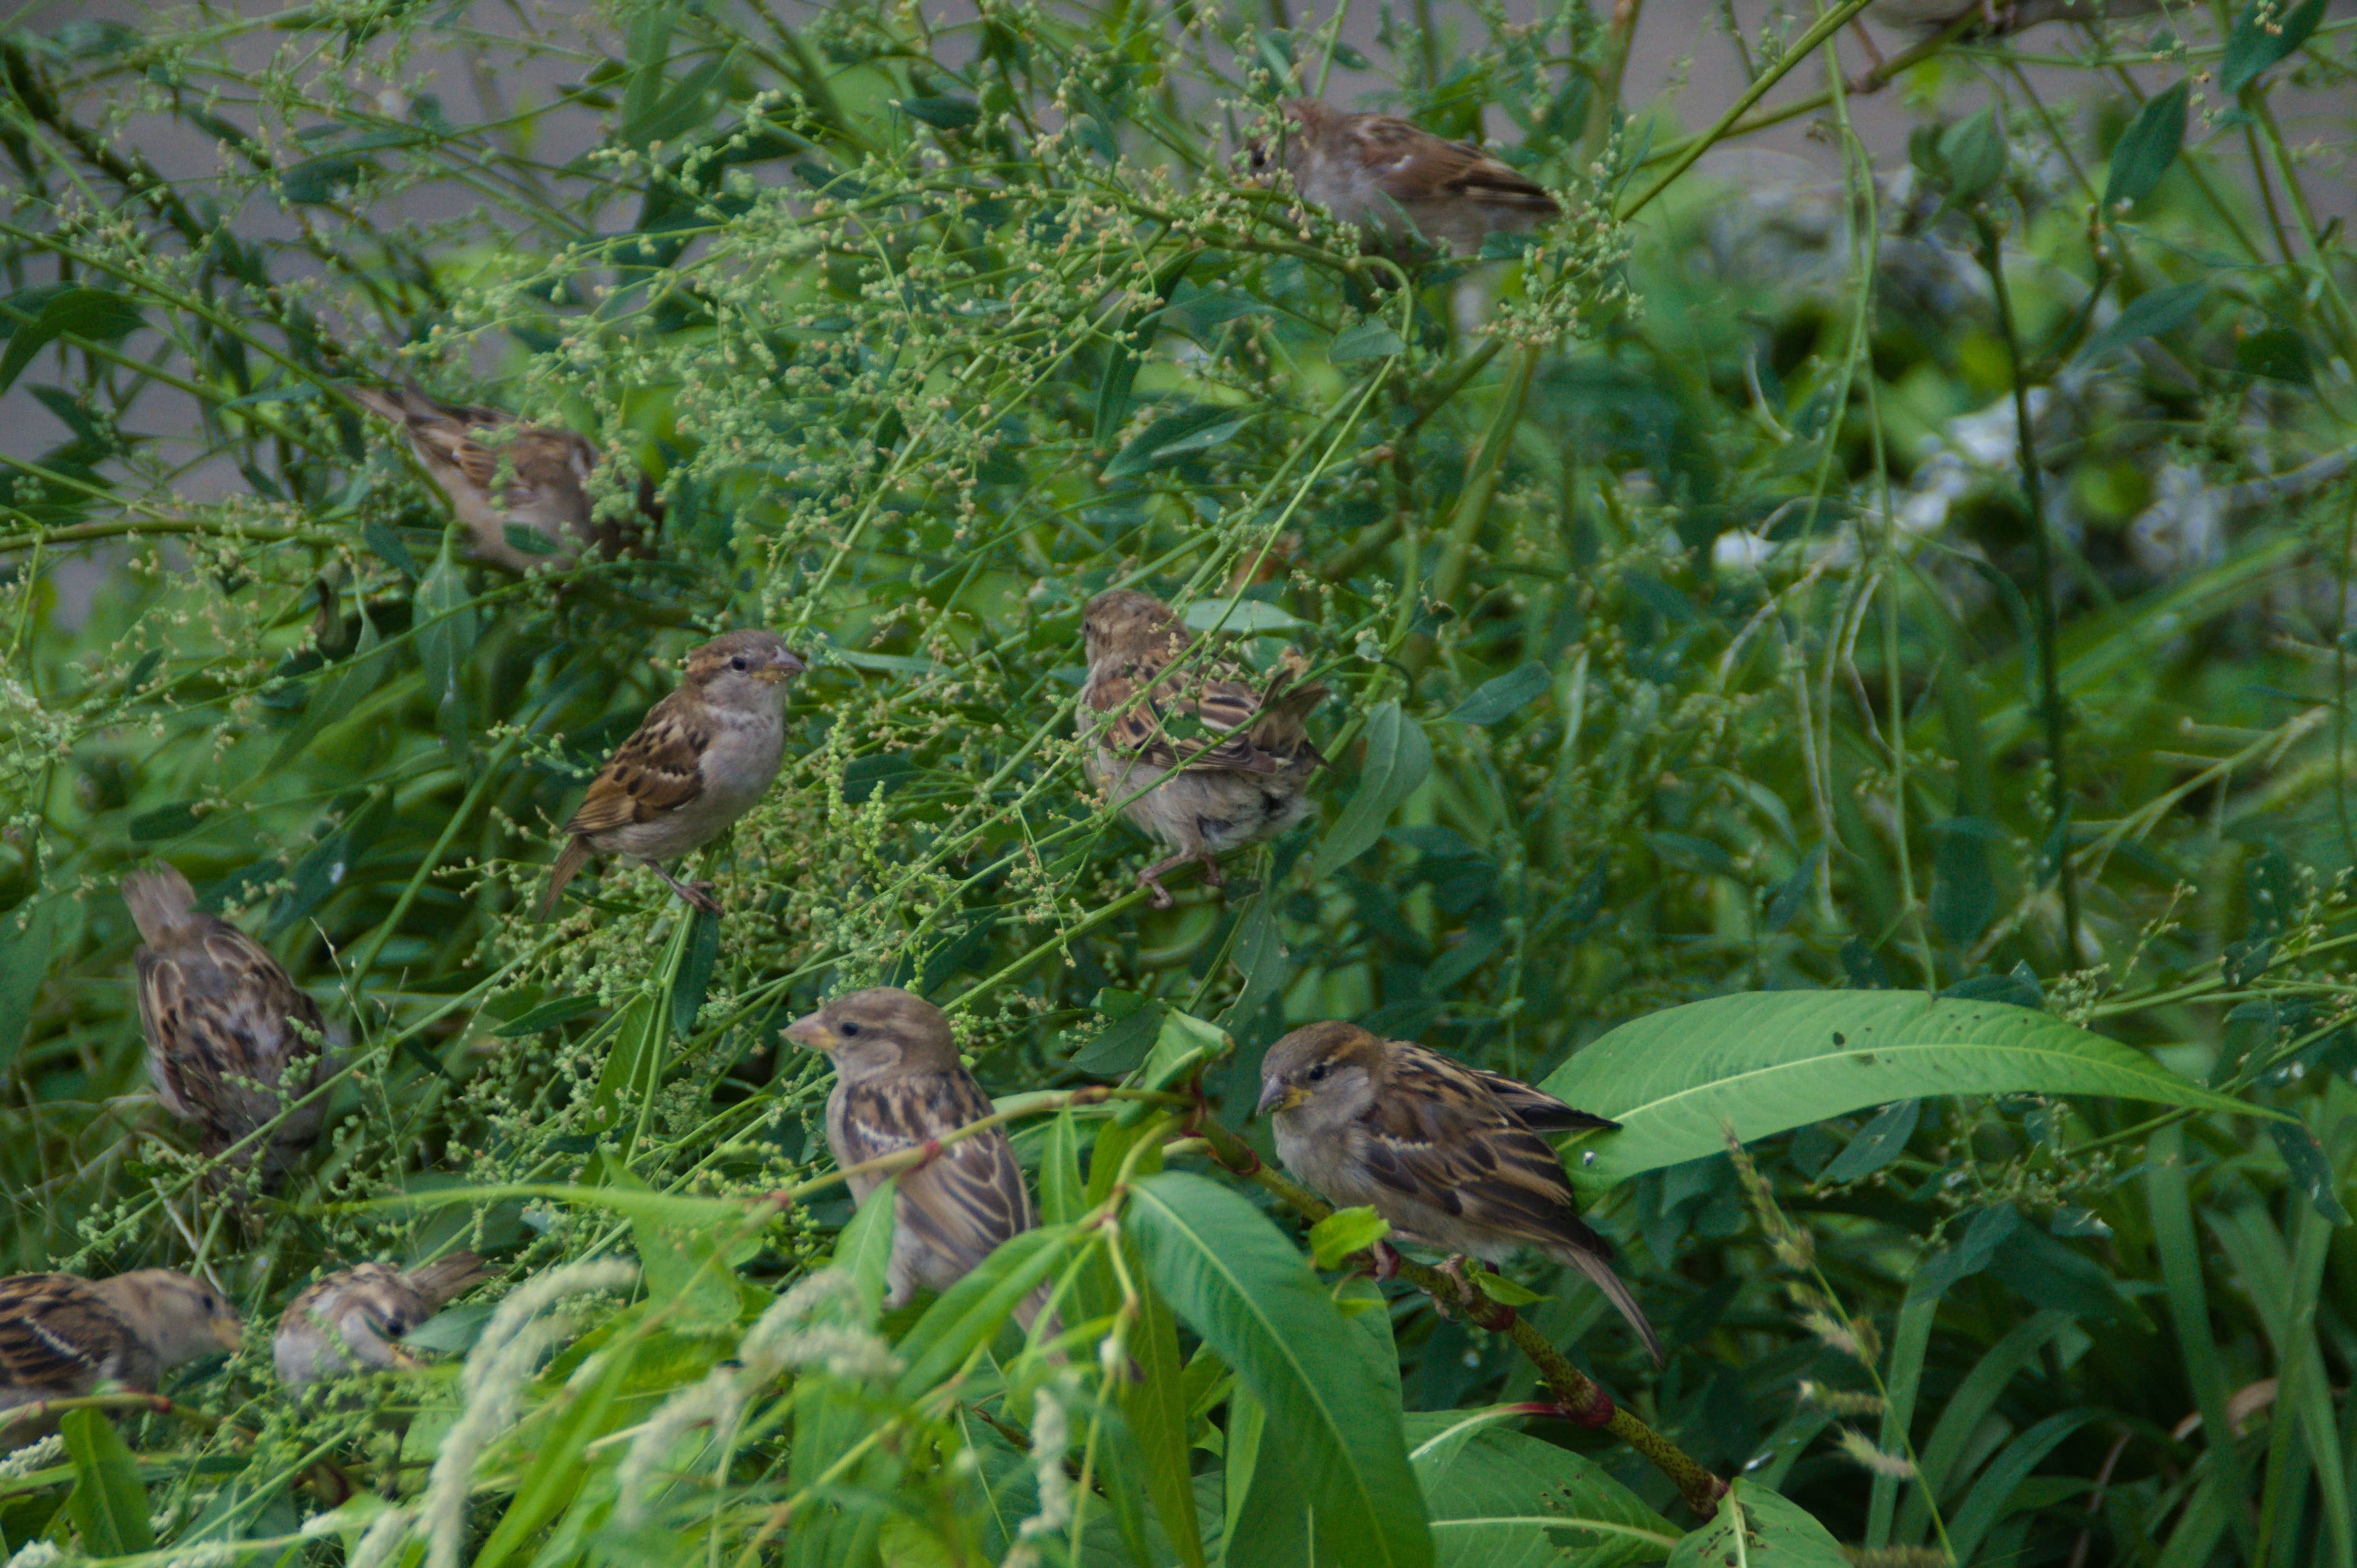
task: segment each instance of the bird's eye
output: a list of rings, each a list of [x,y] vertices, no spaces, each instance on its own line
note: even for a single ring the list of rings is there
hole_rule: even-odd
[[[838,1026],[838,1033],[846,1037],[857,1036],[860,1032],[860,1026],[855,1022],[845,1020]]]
[[[1306,1077],[1311,1081],[1319,1081],[1327,1078],[1331,1069],[1331,1064],[1320,1062],[1310,1069]]]
[[[730,662],[730,668],[741,671],[748,668],[748,661],[745,657],[740,655],[731,658]]]

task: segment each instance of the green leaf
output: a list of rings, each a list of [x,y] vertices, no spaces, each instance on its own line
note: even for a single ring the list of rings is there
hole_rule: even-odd
[[[1132,1189],[1125,1214],[1157,1292],[1267,1410],[1267,1452],[1281,1451],[1322,1543],[1355,1568],[1421,1568],[1434,1561],[1432,1538],[1405,1452],[1398,1410],[1385,1388],[1393,1369],[1375,1367],[1368,1340],[1353,1332],[1300,1255],[1257,1209],[1234,1192],[1189,1172],[1166,1172],[1140,1181]]]
[[[26,291],[0,304],[14,325],[5,354],[0,354],[0,392],[6,392],[42,349],[65,333],[100,343],[122,338],[144,325],[138,304],[125,295],[97,288],[77,286],[33,297],[34,291]]]
[[[81,1533],[84,1552],[92,1557],[115,1557],[150,1551],[154,1546],[147,1495],[138,1475],[136,1460],[105,1412],[88,1409],[65,1412],[59,1427],[76,1477],[65,1508]]]
[[[1548,691],[1552,679],[1543,665],[1532,662],[1485,682],[1446,717],[1448,721],[1487,726],[1501,721]]]
[[[371,550],[414,584],[424,575],[398,533],[382,521],[371,519],[362,528],[362,539]]]
[[[1943,936],[1960,948],[1971,943],[1995,917],[2000,901],[1991,862],[1990,844],[2004,842],[2005,834],[1996,825],[1973,817],[1955,817],[1932,824],[1937,848],[1934,860],[1932,886],[1926,903],[1934,924]]]
[[[195,831],[200,821],[198,801],[180,801],[155,808],[135,816],[127,825],[127,835],[134,843],[154,843],[179,837]]]
[[[866,1320],[872,1323],[879,1313],[887,1286],[896,1221],[897,1176],[889,1176],[869,1192],[838,1238],[832,1265],[845,1271],[859,1291],[866,1305]]]
[[[534,1455],[511,1498],[499,1513],[498,1523],[470,1563],[470,1568],[500,1568],[577,1497],[587,1472],[585,1458],[588,1444],[617,1424],[616,1406],[644,1342],[629,1338],[595,1353],[601,1360],[584,1389],[576,1377],[551,1425],[535,1444]]]
[[[676,1037],[684,1042],[692,1036],[716,961],[719,940],[719,918],[716,911],[699,908],[694,912],[689,938],[670,993],[672,1027]]]
[[[29,908],[0,915],[0,1071],[14,1071],[16,1058],[52,960],[61,925],[61,900],[52,898],[37,902]]]
[[[1312,1255],[1319,1269],[1337,1269],[1348,1255],[1363,1251],[1390,1233],[1390,1222],[1370,1207],[1338,1208],[1312,1227],[1308,1236]]]
[[[1681,1538],[1668,1558],[1667,1568],[1717,1568],[1729,1561],[1755,1568],[1849,1568],[1849,1559],[1829,1530],[1798,1505],[1745,1480],[1738,1480],[1723,1498],[1715,1520]]]
[[[899,102],[898,106],[911,117],[936,129],[955,132],[970,129],[980,123],[981,110],[977,101],[960,97],[934,96],[914,98]]]
[[[546,556],[554,554],[558,548],[557,542],[544,531],[525,525],[511,522],[502,525],[502,537],[507,545],[520,553],[529,556]]]
[[[987,1344],[1020,1304],[1069,1261],[1070,1254],[1104,1233],[1096,1230],[1081,1230],[1068,1225],[1049,1225],[1020,1232],[999,1245],[985,1260],[942,1294],[909,1331],[897,1348],[908,1364],[898,1386],[900,1399],[913,1402],[953,1375],[974,1351]]]
[[[1242,979],[1239,990],[1220,1021],[1230,1029],[1239,1028],[1281,989],[1287,972],[1286,955],[1281,940],[1272,890],[1264,889],[1243,913],[1231,962]]]
[[[2284,0],[2253,0],[2237,19],[2227,44],[2220,78],[2222,89],[2232,96],[2298,49],[2315,31],[2326,12],[2328,0],[2302,0],[2301,4],[2287,5]]]
[[[1546,1299],[1538,1293],[1517,1282],[1487,1269],[1475,1268],[1468,1275],[1485,1296],[1504,1305],[1520,1308]]]
[[[696,67],[660,97],[640,91],[640,81],[651,81],[652,88],[661,89],[661,64],[647,67],[632,82],[632,93],[639,98],[639,107],[627,113],[617,138],[627,145],[642,150],[654,141],[673,141],[706,119],[705,98],[719,82],[730,62],[730,54],[724,50]]]
[[[1224,1029],[1214,1024],[1172,1009],[1165,1014],[1154,1045],[1145,1063],[1136,1087],[1156,1090],[1185,1078],[1198,1067],[1226,1056],[1233,1047],[1233,1040]],[[1124,1114],[1133,1109],[1141,1114],[1150,1114],[1153,1108],[1146,1101],[1130,1101]]]
[[[1173,466],[1187,455],[1220,445],[1240,431],[1253,417],[1253,412],[1219,404],[1199,404],[1159,416],[1126,445],[1105,467],[1102,477],[1107,482]]]
[[[2190,283],[2150,290],[2124,307],[2119,316],[2087,339],[2075,358],[2079,363],[2089,365],[2147,337],[2158,337],[2175,330],[2193,318],[2208,295],[2209,285],[2202,283]]]
[[[599,1004],[595,997],[569,996],[544,1002],[496,1029],[493,1036],[500,1038],[521,1038],[549,1029],[597,1008]]]
[[[2312,383],[2314,368],[2305,338],[2294,328],[2277,327],[2239,335],[2235,346],[2235,368],[2244,374],[2301,386]]]
[[[1166,1009],[1164,1003],[1148,1002],[1125,1015],[1096,1036],[1069,1063],[1075,1070],[1099,1077],[1118,1077],[1126,1075],[1142,1062],[1159,1036]]]
[[[1389,358],[1403,353],[1405,346],[1399,335],[1388,323],[1376,317],[1359,322],[1335,335],[1329,351],[1329,361],[1338,366]]]
[[[2116,144],[2112,155],[2104,199],[2107,209],[2139,201],[2150,194],[2179,153],[2185,134],[2190,84],[2180,81],[2147,102]]]
[[[1965,200],[1978,195],[2003,177],[2007,162],[2007,148],[2003,131],[1993,105],[1946,129],[1941,135],[1940,149],[1952,200]]]
[[[1410,1455],[1431,1517],[1437,1563],[1443,1568],[1612,1568],[1622,1563],[1659,1557],[1674,1544],[1680,1531],[1593,1462],[1567,1449],[1496,1424],[1512,1417],[1508,1411],[1413,1412],[1405,1417]]]
[[[2232,1113],[2267,1113],[2180,1079],[2136,1051],[2042,1013],[1995,1004],[1878,991],[1746,993],[1671,1008],[1619,1026],[1576,1054],[1542,1086],[1564,1101],[1623,1122],[1622,1130],[1598,1137],[1582,1179],[1602,1185],[1724,1150],[1724,1123],[1748,1142],[1871,1105],[1944,1095],[2027,1093],[2108,1095]]]
[[[2318,1139],[2306,1125],[2287,1121],[2272,1121],[2266,1125],[2287,1166],[2294,1189],[2303,1194],[2321,1218],[2336,1227],[2351,1224],[2352,1219],[2338,1195],[2339,1177]]]
[[[1918,1123],[1921,1101],[1910,1099],[1890,1105],[1870,1121],[1833,1160],[1816,1180],[1826,1185],[1852,1182],[1889,1165],[1901,1156]]]
[[[1215,597],[1197,600],[1187,606],[1181,618],[1189,628],[1200,631],[1219,630],[1240,635],[1284,630],[1307,624],[1282,607],[1249,598]]]
[[[451,534],[446,534],[441,553],[415,592],[416,640],[424,670],[425,696],[435,710],[447,753],[462,774],[470,768],[468,710],[462,681],[477,640],[477,615],[453,555]]]
[[[1366,728],[1364,755],[1357,791],[1319,847],[1311,873],[1313,880],[1321,880],[1352,862],[1376,843],[1394,811],[1423,782],[1432,768],[1431,747],[1419,724],[1405,714],[1397,701],[1385,701],[1371,712]]]

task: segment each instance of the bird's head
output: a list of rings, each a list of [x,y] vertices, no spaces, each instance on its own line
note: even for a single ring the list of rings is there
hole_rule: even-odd
[[[775,634],[762,628],[732,632],[692,650],[685,660],[684,683],[701,691],[707,700],[724,706],[782,706],[785,684],[804,671],[805,662]]]
[[[242,1347],[243,1325],[222,1294],[209,1283],[175,1271],[154,1269],[131,1272],[99,1283],[101,1290],[167,1368],[218,1349],[235,1351]]]
[[[1174,651],[1189,639],[1182,621],[1167,605],[1148,595],[1135,590],[1116,589],[1099,595],[1090,602],[1083,612],[1083,628],[1089,661],[1092,665],[1109,657],[1132,657],[1152,652]]]
[[[845,1078],[863,1078],[891,1070],[930,1073],[953,1071],[960,1062],[948,1018],[939,1008],[902,988],[879,987],[838,995],[787,1027],[785,1036],[798,1046],[832,1055]]]
[[[1354,1115],[1365,1107],[1381,1076],[1385,1058],[1383,1042],[1369,1031],[1346,1022],[1329,1021],[1307,1026],[1284,1036],[1270,1048],[1263,1063],[1263,1089],[1255,1113],[1324,1120],[1330,1112],[1337,1120]]]

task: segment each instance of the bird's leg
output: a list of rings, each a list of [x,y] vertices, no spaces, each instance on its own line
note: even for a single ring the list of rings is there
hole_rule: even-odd
[[[1491,1301],[1467,1274],[1469,1259],[1461,1254],[1453,1254],[1439,1265],[1438,1271],[1452,1279],[1462,1297],[1467,1315],[1477,1326],[1492,1332],[1505,1332],[1519,1316],[1512,1305]]]
[[[1157,908],[1170,908],[1176,901],[1160,881],[1161,875],[1188,863],[1194,855],[1188,854],[1181,854],[1168,857],[1150,865],[1139,872],[1135,879],[1137,885],[1152,889],[1152,906]]]
[[[1373,1278],[1379,1283],[1387,1283],[1396,1276],[1401,1260],[1399,1253],[1384,1240],[1379,1239],[1371,1244],[1368,1251],[1373,1261]]]
[[[1224,885],[1224,876],[1213,854],[1209,850],[1198,851],[1194,858],[1202,865],[1202,880],[1206,885],[1214,888],[1222,888]]]
[[[683,883],[660,864],[648,859],[645,863],[682,899],[697,909],[716,915],[721,912],[720,906],[713,895],[711,883]]]

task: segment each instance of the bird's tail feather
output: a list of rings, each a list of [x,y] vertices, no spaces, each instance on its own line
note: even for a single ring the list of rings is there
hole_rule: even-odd
[[[491,1277],[492,1273],[477,1254],[462,1249],[405,1272],[406,1280],[436,1309],[473,1285]]]
[[[122,879],[121,891],[143,939],[149,945],[162,945],[172,934],[189,924],[195,894],[186,877],[172,865],[161,864],[130,873]]]
[[[554,918],[565,888],[587,861],[592,851],[585,839],[574,837],[568,840],[554,865],[541,912],[541,918],[544,921]]]
[[[1643,1311],[1605,1257],[1580,1249],[1566,1249],[1557,1257],[1580,1272],[1607,1296],[1641,1338],[1658,1367],[1666,1359],[1660,1338]]]

